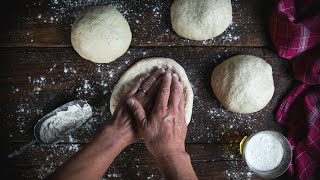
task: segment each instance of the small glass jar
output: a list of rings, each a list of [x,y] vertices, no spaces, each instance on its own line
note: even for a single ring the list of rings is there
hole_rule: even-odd
[[[292,151],[288,141],[281,133],[274,131],[263,131],[253,134],[248,137],[244,137],[241,142],[240,145],[240,152],[242,155],[245,161],[248,166],[254,173],[263,178],[275,178],[280,176],[285,172],[286,172],[290,164],[292,156]],[[274,139],[275,140],[275,144],[278,143],[282,147],[283,151],[281,151],[282,155],[281,160],[279,160],[279,164],[275,167],[271,169],[265,170],[258,169],[250,164],[248,158],[250,155],[250,151],[251,150],[252,153],[252,148],[251,148],[249,151],[247,146],[250,141],[256,141],[259,136],[269,137]],[[265,157],[261,158],[257,158],[256,160],[258,161],[262,159],[267,158]],[[263,155],[265,153],[258,152],[257,154]],[[269,145],[263,144],[264,146],[268,146]],[[264,155],[266,156],[270,156],[270,154],[268,155]],[[266,163],[268,162],[264,162],[262,163]]]

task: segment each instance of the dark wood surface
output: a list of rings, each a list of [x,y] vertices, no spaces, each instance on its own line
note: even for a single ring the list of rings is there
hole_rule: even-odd
[[[102,124],[110,120],[109,103],[111,93],[120,76],[133,64],[143,58],[160,56],[174,59],[184,67],[192,85],[195,96],[192,120],[188,127],[186,146],[196,172],[200,179],[259,179],[247,168],[238,151],[238,145],[243,136],[263,130],[271,130],[284,131],[274,120],[276,111],[280,103],[292,85],[291,67],[288,61],[278,57],[272,49],[268,39],[266,18],[268,14],[267,9],[272,6],[267,1],[259,2],[252,0],[237,0],[232,2],[233,8],[233,23],[225,33],[218,37],[207,41],[191,41],[178,37],[171,28],[170,23],[169,10],[172,0],[131,1],[109,0],[103,1],[93,0],[88,3],[71,4],[64,4],[59,0],[57,5],[52,0],[32,1],[20,1],[7,7],[10,11],[6,17],[6,27],[0,29],[0,56],[1,60],[0,73],[0,119],[2,133],[8,144],[2,152],[5,160],[5,154],[33,139],[33,127],[39,118],[68,101],[79,99],[87,100],[94,107],[94,115],[85,126],[81,127],[78,131],[67,137],[59,144],[47,147],[38,144],[15,158],[9,160],[12,165],[16,167],[17,174],[24,179],[38,179],[43,178],[89,141]],[[272,66],[275,84],[275,93],[269,104],[261,111],[247,115],[243,115],[227,112],[213,94],[210,83],[210,76],[214,67],[226,59],[239,54],[250,54],[258,56],[264,59]],[[118,8],[128,20],[133,34],[133,39],[130,49],[119,59],[109,64],[95,64],[81,58],[72,48],[70,42],[70,28],[75,16],[85,7],[90,5],[112,5]],[[125,179],[158,179],[162,177],[157,165],[146,149],[143,143],[139,142],[126,148],[119,156],[105,175],[106,178]]]
[[[95,5],[114,5],[123,14],[128,21],[133,35],[132,46],[205,46],[251,46],[259,47],[267,45],[265,30],[266,31],[264,24],[262,10],[266,10],[270,3],[264,2],[258,2],[255,0],[234,0],[232,5],[233,9],[233,22],[223,35],[207,41],[191,41],[181,38],[175,34],[171,27],[170,18],[170,7],[173,0],[143,0],[139,1],[121,0],[92,0],[87,3],[77,0],[72,3],[63,3],[60,0],[58,4],[53,4],[54,0],[45,0],[41,1],[35,0],[31,0],[20,7],[14,4],[10,5],[21,9],[17,12],[20,16],[11,21],[7,28],[0,33],[0,47],[23,47],[27,46],[36,47],[62,47],[71,46],[70,39],[70,29],[75,16],[83,9],[88,6]]]

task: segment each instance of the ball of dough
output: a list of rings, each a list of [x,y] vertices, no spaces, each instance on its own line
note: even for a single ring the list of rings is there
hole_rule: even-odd
[[[206,40],[218,36],[224,32],[232,22],[232,8],[230,0],[175,0],[171,7],[171,21],[173,29],[178,35],[188,39],[195,40]]]
[[[214,92],[216,96],[226,109],[236,113],[241,113],[246,114],[256,112],[264,108],[272,98],[274,91],[274,85],[272,73],[272,67],[266,62],[262,59],[255,56],[249,55],[238,55],[226,60],[219,65],[213,70],[211,78],[211,84]]]
[[[117,9],[109,6],[94,6],[90,7],[84,11],[78,16],[73,24],[71,34],[71,42],[74,48],[79,55],[85,59],[98,63],[107,63],[111,62],[115,60],[126,52],[131,42],[132,36],[129,25],[127,21]]]
[[[184,68],[175,61],[168,58],[157,57],[151,58],[141,60],[128,69],[121,77],[115,87],[111,96],[110,103],[110,110],[112,114],[115,110],[118,103],[122,95],[126,93],[131,88],[133,83],[136,82],[137,78],[141,77],[143,75],[148,73],[152,73],[155,69],[160,67],[169,68],[178,75],[183,86],[183,90],[185,98],[185,114],[186,112],[185,118],[188,125],[191,120],[192,111],[193,103],[193,93],[191,85],[185,72]]]

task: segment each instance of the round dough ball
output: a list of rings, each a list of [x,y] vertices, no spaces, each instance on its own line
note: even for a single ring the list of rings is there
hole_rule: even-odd
[[[137,81],[137,79],[143,75],[148,73],[152,73],[155,69],[160,67],[169,68],[178,75],[183,85],[183,90],[185,98],[185,108],[186,116],[185,114],[186,123],[189,124],[191,120],[192,111],[193,103],[193,93],[191,85],[185,72],[184,68],[175,61],[168,58],[157,57],[151,58],[141,60],[128,69],[122,76],[115,87],[111,96],[110,103],[110,110],[112,114],[115,110],[118,103],[122,95],[126,93],[131,88],[133,83]]]
[[[171,20],[173,29],[178,35],[188,39],[195,40],[206,40],[218,36],[224,32],[232,22],[232,8],[230,0],[175,0],[171,7]]]
[[[226,109],[233,112],[246,114],[256,112],[264,108],[272,98],[274,91],[274,85],[272,73],[272,67],[266,62],[262,59],[255,56],[249,55],[238,55],[226,60],[219,65],[213,70],[211,78],[211,84],[214,92],[216,96]]]
[[[115,60],[126,52],[131,42],[132,36],[128,22],[126,20],[118,10],[112,7],[108,6],[93,6],[85,10],[78,16],[73,24],[71,34],[71,42],[74,48],[79,55],[85,59],[98,63],[107,63],[111,62]]]

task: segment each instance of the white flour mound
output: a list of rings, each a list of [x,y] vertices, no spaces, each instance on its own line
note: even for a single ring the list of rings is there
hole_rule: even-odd
[[[280,164],[282,160],[284,155],[284,151],[283,147],[281,143],[277,138],[270,134],[264,133],[260,133],[255,135],[249,140],[248,141],[245,146],[245,158],[247,163],[251,166],[257,170],[262,171],[270,171],[278,167]]]
[[[69,132],[78,128],[84,123],[92,116],[92,109],[90,105],[86,104],[82,107],[80,105],[76,104],[77,105],[73,105],[69,106],[67,110],[58,112],[53,116],[46,120],[44,122],[41,126],[40,131],[40,137],[43,142],[48,143],[52,143],[62,138]]]

